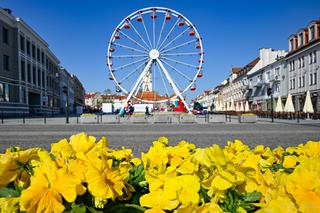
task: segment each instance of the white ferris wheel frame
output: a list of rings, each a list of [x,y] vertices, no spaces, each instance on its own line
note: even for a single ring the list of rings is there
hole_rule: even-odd
[[[192,22],[180,13],[174,10],[168,8],[162,7],[148,7],[146,8],[140,9],[132,13],[123,19],[117,26],[113,32],[108,44],[107,64],[110,73],[114,81],[119,88],[128,95],[127,100],[128,102],[132,97],[146,103],[161,103],[166,102],[170,99],[173,99],[179,97],[183,102],[189,112],[190,110],[183,97],[182,94],[189,90],[191,86],[195,83],[202,68],[204,51],[203,50],[202,40],[195,26]],[[184,34],[188,30],[186,29],[192,28],[195,33],[195,39],[179,45],[173,48],[177,48],[180,46],[197,41],[200,46],[200,52],[196,54],[201,55],[198,63],[200,64],[198,66],[194,66],[197,70],[194,77],[191,79],[189,84],[184,90],[180,91],[164,66],[162,62],[163,62],[172,69],[176,68],[165,61],[171,61],[173,62],[191,66],[190,64],[185,63],[170,59],[164,56],[170,56],[170,54],[164,54],[163,60],[160,60],[159,57],[151,58],[151,51],[147,49],[139,43],[121,31],[126,23],[130,22],[139,16],[150,13],[155,12],[155,11],[167,14],[169,11],[172,16],[177,18],[175,25],[177,24],[179,20],[183,20],[188,27],[181,33],[175,38],[165,45],[165,42],[173,30],[174,30],[175,26],[172,27],[167,35],[163,37],[164,39],[161,43],[162,31],[158,38],[158,42],[155,42],[155,35],[154,24],[153,27],[153,41],[156,46],[161,47],[159,52],[171,44],[178,37]],[[128,49],[133,49],[138,52],[146,53],[149,55],[149,59],[144,69],[140,74],[138,78],[130,92],[125,89],[116,78],[112,65],[112,52],[108,51],[112,48],[112,45],[125,47]],[[157,62],[171,86],[175,94],[175,96],[162,100],[155,101],[145,100],[141,97],[141,98],[136,97],[138,87],[140,87],[143,81],[143,77],[148,70],[152,64],[153,60]],[[116,40],[115,35],[119,32],[125,37],[144,49],[144,50],[135,49],[135,48],[122,45],[114,43]],[[152,43],[150,40],[149,34],[146,32],[147,37],[147,41],[138,33],[139,37],[146,47],[152,49]],[[136,63],[148,60],[148,55],[144,58],[131,63]],[[147,31],[143,19],[142,20],[145,31]],[[131,23],[130,26],[133,26],[133,30],[137,31]],[[196,53],[181,53],[184,54],[194,54]],[[168,48],[165,52],[164,53],[168,52]],[[179,73],[182,75],[184,73]],[[150,48],[149,43],[151,46]],[[146,50],[147,52],[143,51]]]

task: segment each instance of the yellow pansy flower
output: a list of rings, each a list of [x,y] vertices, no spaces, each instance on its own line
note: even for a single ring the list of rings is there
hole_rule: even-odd
[[[38,158],[37,154],[38,150],[41,150],[38,148],[31,148],[33,149],[29,149],[15,152],[8,152],[5,154],[0,154],[0,188],[7,185],[7,184],[16,180],[17,178],[19,182],[20,177],[26,177],[27,173],[27,172],[23,166],[29,164],[32,160]],[[28,177],[27,179],[23,179],[28,182]]]
[[[18,212],[19,208],[19,197],[6,197],[4,198],[0,198],[0,213],[14,213]]]
[[[23,190],[20,199],[20,205],[22,211],[33,212],[53,212],[55,213],[62,212],[65,208],[62,203],[62,197],[68,202],[73,202],[76,198],[77,193],[76,188],[79,183],[72,175],[68,173],[66,169],[58,169],[54,162],[50,161],[50,157],[48,153],[42,151],[39,155],[43,163],[36,171],[35,175],[31,179],[31,185],[25,190]]]

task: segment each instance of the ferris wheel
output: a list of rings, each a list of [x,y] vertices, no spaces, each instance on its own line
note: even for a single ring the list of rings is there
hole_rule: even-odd
[[[123,19],[113,32],[108,45],[107,64],[110,72],[109,79],[116,82],[116,92],[123,92],[127,94],[127,101],[133,98],[148,103],[162,103],[179,97],[190,112],[183,96],[188,90],[192,91],[196,90],[196,80],[203,76],[202,69],[204,51],[203,51],[202,40],[195,26],[183,15],[171,9],[160,7],[151,7],[138,10]]]

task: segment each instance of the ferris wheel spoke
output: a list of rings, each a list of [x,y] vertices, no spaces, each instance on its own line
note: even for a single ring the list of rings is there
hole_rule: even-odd
[[[161,43],[158,48],[159,49],[161,49],[164,44],[166,41],[170,36],[173,31],[180,20],[181,19],[180,16],[171,28],[169,32],[165,38]]]
[[[156,41],[155,36],[155,18],[153,18],[153,50],[155,47],[155,39]]]
[[[128,67],[133,66],[133,65],[146,60],[147,58],[148,57],[138,60],[135,61],[121,66],[114,69],[112,70],[116,71],[121,70]]]
[[[141,81],[142,81],[145,74],[148,70],[150,67],[152,63],[152,59],[150,59],[144,69],[140,74],[137,80],[132,88],[132,89],[129,94],[126,100],[127,103],[131,98],[132,96],[135,92],[135,91],[139,85]]]
[[[143,17],[141,16],[142,17],[142,21],[143,27],[145,31],[145,33],[147,37],[148,41],[150,45],[150,48],[152,48],[152,46],[149,35],[147,31],[145,23]]]
[[[166,54],[162,54],[162,56],[190,56],[199,55],[199,52],[191,52],[187,53],[178,53]]]
[[[169,92],[165,82],[164,78],[160,69],[159,66],[157,66],[158,70],[158,71],[160,74],[162,81],[163,84],[165,88],[167,96],[169,97]]]
[[[149,55],[145,54],[143,55],[115,55],[117,56],[113,55],[112,58],[116,58],[120,59],[129,58],[144,57],[147,57]]]
[[[177,87],[176,83],[173,80],[170,75],[165,68],[160,59],[156,58],[158,59],[156,59],[160,67],[164,73],[166,77],[173,89],[176,95],[179,96],[179,97],[185,106],[188,111],[189,112],[190,112],[190,108],[189,107],[185,101],[181,93]]]
[[[168,63],[169,62],[163,61],[163,63],[164,63],[168,66],[173,70],[175,71],[185,78],[186,80],[191,81],[193,80],[187,76],[187,75],[180,71],[176,68]]]
[[[129,21],[131,26],[132,26],[132,27],[134,31],[145,45],[146,45],[146,47],[151,49],[142,36],[135,27],[131,21]],[[148,51],[145,47],[144,49],[147,51]]]
[[[119,81],[119,82],[123,82],[123,81],[128,79],[131,75],[138,71],[144,64],[145,66],[145,62],[144,62],[141,64],[133,70],[130,72]]]
[[[162,25],[159,36],[156,46],[156,50],[157,49],[162,36],[166,21],[166,17],[164,14],[164,19]]]
[[[171,44],[178,39],[188,31],[190,27],[188,27],[178,35],[168,43],[159,50],[160,51],[161,51],[167,47]]]
[[[183,65],[191,68],[195,68],[198,69],[198,67],[191,64],[187,63],[172,59],[166,57],[162,57],[163,59],[169,61],[174,62],[174,63]]]
[[[147,55],[147,52],[142,50],[141,50],[131,47],[121,44],[117,43],[113,43],[112,45],[120,47],[131,50],[132,51],[133,51],[145,54]]]
[[[148,50],[143,46],[128,35],[125,33],[121,31],[118,32],[121,34],[131,41],[135,44],[139,46],[140,47],[146,51],[143,52],[148,52]],[[141,49],[140,51],[142,51]]]
[[[188,45],[198,40],[196,39],[192,39],[194,40],[189,41],[173,47],[168,49],[166,49],[164,48],[162,52],[162,54],[165,53],[170,52],[170,51],[178,49]]]

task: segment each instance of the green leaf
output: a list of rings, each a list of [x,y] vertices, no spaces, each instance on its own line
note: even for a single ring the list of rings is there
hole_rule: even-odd
[[[72,208],[70,212],[71,213],[86,213],[86,206],[82,204],[75,204],[73,203],[71,207]]]
[[[17,190],[10,188],[9,188],[3,187],[5,188],[1,188],[0,191],[0,197],[18,197],[20,196],[20,192]]]
[[[256,202],[260,199],[261,195],[261,192],[253,192],[249,193],[245,194],[245,195],[243,199],[245,202]]]
[[[129,178],[128,182],[133,185],[141,185],[138,183],[145,181],[145,174],[144,167],[141,163],[139,166],[134,166],[130,172]]]
[[[105,212],[112,213],[140,213],[145,211],[145,209],[139,205],[133,204],[118,204],[113,206],[110,208],[105,209],[108,210]]]
[[[201,186],[199,192],[199,193],[201,200],[203,200],[204,203],[210,202],[210,198],[207,193],[209,191],[207,190]]]
[[[88,207],[86,208],[90,211],[88,212],[95,213],[103,213],[103,211],[96,210],[96,209],[92,207]]]

